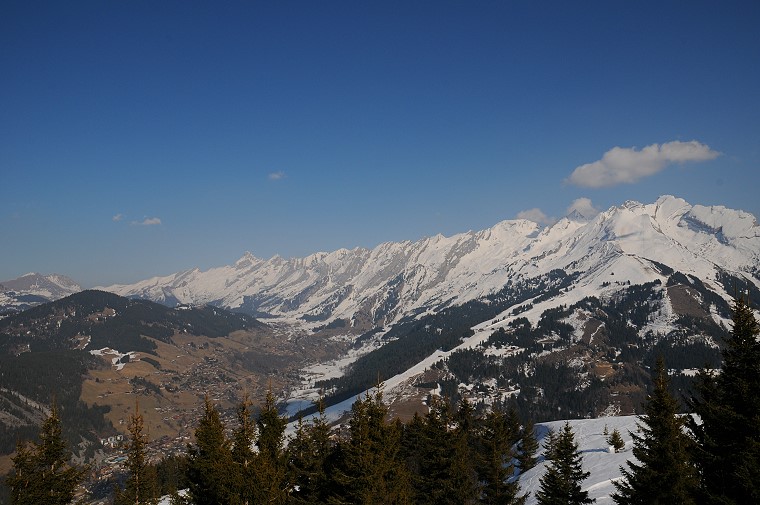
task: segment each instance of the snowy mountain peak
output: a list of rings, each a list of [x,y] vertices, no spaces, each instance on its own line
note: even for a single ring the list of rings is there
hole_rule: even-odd
[[[25,274],[19,278],[0,282],[5,288],[30,294],[37,294],[41,296],[48,296],[52,298],[66,296],[83,290],[76,282],[65,276],[57,274],[51,274],[45,275],[33,272]]]
[[[628,200],[622,204],[621,208],[630,209],[634,209],[638,208],[643,207],[643,204],[637,201],[633,200]]]
[[[0,282],[0,314],[25,309],[37,304],[62,298],[83,290],[75,281],[65,276],[57,274],[51,274],[45,275],[37,273],[28,273],[18,278]]]
[[[570,213],[565,216],[568,220],[575,221],[580,221],[584,222],[590,220],[590,218],[586,216],[576,209],[573,209]]]
[[[255,256],[250,252],[246,251],[242,257],[236,261],[235,266],[238,269],[244,269],[249,268],[263,261]]]
[[[277,255],[264,262],[247,252],[235,265],[156,278],[131,285],[106,288],[123,296],[138,296],[168,303],[210,304],[289,318],[299,318],[317,322],[340,318],[366,321],[372,325],[389,324],[408,314],[463,303],[496,292],[510,282],[537,277],[558,269],[579,274],[578,283],[598,290],[614,278],[640,284],[659,278],[652,261],[709,281],[718,277],[719,271],[742,272],[754,283],[760,282],[753,274],[760,271],[760,230],[752,214],[720,207],[693,206],[674,196],[662,196],[653,205],[630,201],[604,211],[589,221],[576,213],[546,228],[527,220],[506,220],[482,231],[461,233],[448,237],[440,234],[415,241],[382,243],[373,249],[341,249],[287,260]]]

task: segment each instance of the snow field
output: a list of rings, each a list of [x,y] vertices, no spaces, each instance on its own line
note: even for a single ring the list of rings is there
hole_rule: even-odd
[[[583,469],[592,473],[582,484],[582,488],[589,492],[590,498],[596,499],[596,505],[604,505],[614,503],[610,496],[615,490],[612,482],[621,477],[620,469],[628,460],[633,458],[631,431],[636,432],[636,416],[623,416],[619,417],[606,417],[594,419],[573,420],[569,421],[583,458]],[[519,476],[521,494],[530,493],[526,505],[533,505],[537,503],[535,492],[540,489],[540,478],[546,472],[547,462],[539,458],[540,462],[534,468]],[[544,455],[543,440],[549,429],[559,432],[563,428],[565,420],[536,424],[537,436],[540,447],[539,454]],[[604,431],[605,425],[610,433],[615,429],[619,431],[626,445],[620,453],[615,453],[606,441]]]

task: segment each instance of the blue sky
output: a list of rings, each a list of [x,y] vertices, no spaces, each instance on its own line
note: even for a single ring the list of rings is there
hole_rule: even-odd
[[[578,198],[585,208],[605,209],[629,199],[652,203],[660,194],[676,194],[693,204],[722,205],[760,214],[760,5],[755,2],[390,2],[152,2],[8,2],[0,4],[0,279],[11,279],[29,271],[65,273],[85,286],[133,281],[195,267],[206,268],[232,263],[247,250],[262,258],[303,256],[310,253],[484,228],[519,215],[547,221],[562,216]]]

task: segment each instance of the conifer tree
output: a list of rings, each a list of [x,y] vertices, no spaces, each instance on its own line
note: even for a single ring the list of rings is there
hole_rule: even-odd
[[[265,404],[258,416],[256,424],[258,432],[256,466],[258,497],[255,503],[283,504],[287,502],[286,467],[286,461],[283,448],[284,440],[284,431],[288,420],[280,415],[277,409],[274,395],[270,384],[266,396]]]
[[[458,407],[455,418],[455,428],[449,433],[453,439],[455,453],[452,468],[454,480],[453,485],[457,488],[461,503],[473,502],[480,494],[478,476],[476,468],[478,456],[480,449],[478,428],[474,408],[467,398],[463,396]]]
[[[303,417],[299,415],[295,432],[288,444],[286,452],[287,462],[287,477],[288,489],[290,494],[289,503],[298,504],[315,503],[311,500],[310,477],[310,468],[312,460],[311,449],[311,442],[307,424],[304,422]]]
[[[195,505],[226,505],[236,503],[235,486],[235,472],[229,470],[234,467],[232,458],[231,443],[225,435],[225,427],[216,408],[206,395],[204,403],[204,413],[195,432],[196,444],[188,447],[189,454],[188,469],[189,495],[191,502]]]
[[[323,503],[329,494],[328,481],[329,464],[331,455],[333,451],[333,445],[331,439],[331,430],[325,415],[325,407],[323,399],[321,397],[318,402],[318,416],[313,418],[309,430],[309,436],[311,455],[312,459],[308,467],[308,474],[310,486],[315,503]]]
[[[161,495],[176,493],[178,489],[185,489],[188,487],[187,480],[187,467],[188,459],[186,454],[171,454],[163,457],[159,463],[155,465],[158,494]]]
[[[715,376],[706,371],[700,373],[696,388],[696,395],[690,399],[689,405],[699,417],[701,424],[695,421],[688,424],[698,444],[696,457],[701,479],[701,501],[705,503],[740,504],[760,502],[760,393],[760,343],[758,339],[759,327],[753,310],[745,297],[739,296],[734,300],[732,333],[723,350],[723,363],[721,372]]]
[[[116,493],[115,505],[152,505],[158,502],[158,492],[155,468],[149,465],[146,460],[146,445],[148,441],[147,435],[143,433],[144,425],[144,420],[139,411],[139,404],[135,403],[135,413],[130,416],[128,430],[130,435],[127,447],[127,469],[129,474],[124,489]]]
[[[556,456],[556,448],[558,435],[553,429],[549,429],[543,443],[544,449],[544,460],[554,460]]]
[[[422,472],[425,422],[423,418],[416,412],[411,420],[403,426],[400,454],[403,461],[410,474],[411,484],[413,489],[422,489]]]
[[[510,405],[506,413],[505,419],[507,432],[511,435],[510,444],[512,445],[518,442],[520,438],[520,434],[521,420],[514,405]]]
[[[403,434],[403,423],[397,418],[393,423],[386,424],[385,433],[385,458],[391,462],[389,471],[386,473],[387,491],[387,497],[380,502],[390,505],[411,505],[413,503],[413,496],[412,481],[410,473],[403,460],[400,446]],[[387,409],[384,409],[384,416],[387,416]]]
[[[256,497],[256,481],[253,446],[256,436],[255,423],[252,417],[250,398],[246,394],[238,407],[237,412],[238,428],[233,432],[232,460],[235,465],[235,493],[241,505],[254,505]]]
[[[481,434],[481,456],[479,460],[479,480],[483,483],[479,503],[490,504],[518,505],[524,503],[525,497],[518,496],[519,490],[519,485],[517,481],[510,482],[509,480],[514,474],[512,443],[515,435],[509,433],[509,427],[505,414],[499,409],[495,409],[486,415]]]
[[[378,384],[373,394],[369,392],[353,404],[349,426],[349,438],[338,447],[339,460],[333,473],[334,475],[336,492],[331,498],[331,503],[372,504],[402,504],[411,503],[411,495],[410,480],[401,456],[400,447],[402,428],[399,423],[389,424],[385,421],[387,409],[382,402],[382,384]]]
[[[522,429],[520,433],[518,460],[521,474],[527,471],[535,466],[537,461],[536,456],[538,449],[538,443],[535,434],[535,427],[533,421],[528,421]]]
[[[460,400],[454,420],[459,433],[465,435],[467,439],[467,445],[474,448],[476,444],[475,441],[477,437],[477,421],[475,415],[475,411],[474,407],[467,397],[464,397]]]
[[[553,444],[552,457],[545,473],[540,479],[540,488],[536,494],[538,505],[581,505],[593,503],[594,500],[590,499],[587,491],[582,491],[581,484],[591,473],[582,470],[582,457],[578,450],[578,445],[575,441],[573,432],[570,426],[566,421],[564,428],[556,437]]]
[[[6,479],[6,485],[10,488],[12,503],[18,505],[36,505],[40,504],[65,505],[72,501],[79,485],[83,482],[86,472],[86,468],[70,464],[71,455],[62,436],[61,422],[57,406],[54,401],[49,417],[43,422],[39,436],[40,440],[38,444],[18,442],[17,453],[13,458],[13,471]]]
[[[310,504],[325,503],[330,493],[328,482],[328,459],[331,453],[330,429],[324,414],[324,401],[320,398],[317,404],[319,414],[308,424],[299,419],[296,432],[288,445],[287,453],[290,496],[290,503],[303,504]]]
[[[611,496],[615,502],[622,505],[647,504],[666,504],[675,503],[687,505],[695,503],[695,495],[698,485],[698,476],[691,460],[692,441],[683,430],[687,418],[678,415],[678,403],[668,390],[669,381],[663,359],[657,361],[653,392],[648,397],[644,407],[644,415],[639,417],[638,429],[640,434],[632,433],[633,443],[633,454],[639,462],[627,461],[628,469],[621,467],[622,480],[613,483],[617,491]],[[614,430],[611,437],[618,431]]]
[[[452,472],[451,463],[454,451],[448,431],[451,420],[450,404],[445,400],[437,396],[431,396],[428,405],[429,411],[424,417],[419,447],[419,462],[418,477],[415,484],[415,503],[428,503],[432,504],[442,502],[451,496],[450,484],[452,480],[451,476]]]
[[[429,413],[425,416],[420,444],[419,473],[415,481],[415,503],[456,504],[460,505],[474,502],[478,495],[478,490],[473,479],[473,461],[463,461],[469,457],[466,445],[467,437],[462,431],[451,412],[451,407],[448,401],[436,396],[432,396],[429,403]]]
[[[615,428],[609,435],[606,440],[609,445],[613,447],[616,453],[620,452],[625,447],[625,443],[620,432]]]

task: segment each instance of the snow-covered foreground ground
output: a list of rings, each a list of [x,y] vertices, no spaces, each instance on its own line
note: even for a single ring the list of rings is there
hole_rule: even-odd
[[[171,505],[171,496],[169,495],[164,495],[159,501],[157,505]],[[180,490],[179,493],[180,496],[185,497],[187,496],[187,490]]]
[[[592,474],[582,484],[582,488],[588,491],[591,498],[596,500],[595,504],[602,505],[614,503],[610,496],[615,490],[612,481],[621,477],[620,468],[629,459],[633,458],[630,431],[636,432],[636,416],[623,416],[569,421],[583,457],[583,468]],[[535,493],[540,487],[539,480],[545,471],[547,463],[542,460],[538,465],[521,476],[519,480],[522,494],[531,492],[526,505],[533,505],[537,503]],[[607,444],[604,432],[605,425],[610,433],[615,429],[619,431],[626,444],[622,452],[616,454]],[[538,441],[541,446],[539,454],[543,454],[543,439],[551,428],[557,433],[564,425],[565,420],[536,424]]]

